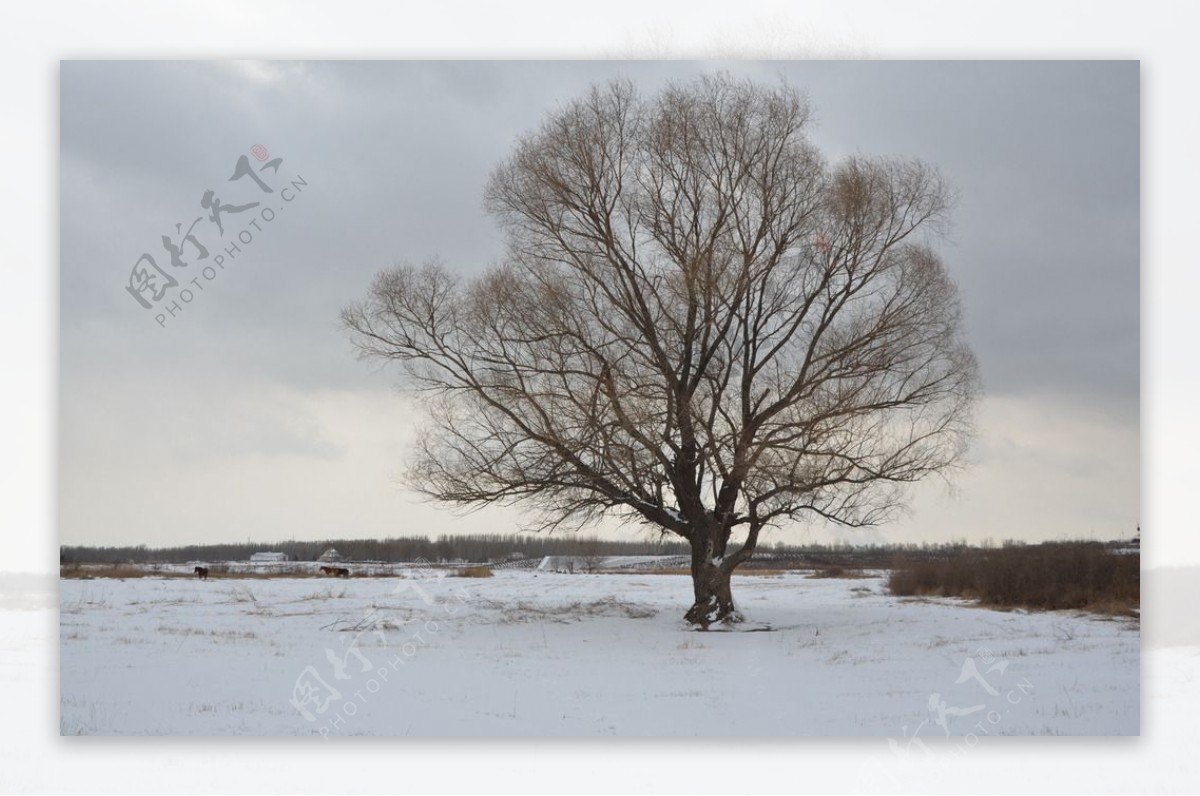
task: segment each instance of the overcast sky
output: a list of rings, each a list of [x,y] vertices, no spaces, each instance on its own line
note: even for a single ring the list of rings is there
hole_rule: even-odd
[[[969,339],[979,358],[985,389],[970,466],[953,484],[918,488],[906,518],[877,530],[849,532],[798,524],[767,541],[925,541],[1130,537],[1139,518],[1139,73],[1137,62],[605,62],[62,63],[61,74],[61,305],[60,542],[67,544],[181,543],[509,531],[519,527],[519,513],[494,509],[465,516],[417,500],[397,483],[416,410],[395,388],[400,375],[357,362],[337,321],[340,308],[363,296],[374,273],[399,261],[419,262],[435,254],[463,274],[478,271],[500,256],[500,231],[481,209],[481,192],[491,169],[546,113],[599,81],[626,75],[650,94],[667,81],[722,69],[772,82],[782,76],[807,94],[817,117],[810,137],[833,162],[852,153],[915,156],[936,164],[958,193],[954,227],[941,252],[963,292]],[[126,288],[143,252],[181,283],[145,310]],[[193,233],[210,258],[183,244],[184,268],[172,268],[161,237],[179,241],[198,217]],[[208,189],[226,206],[260,205],[223,215],[221,236],[200,202]],[[272,191],[265,194],[249,176],[229,182],[241,156]],[[210,280],[200,269],[224,259]],[[156,322],[173,301],[182,309]]]

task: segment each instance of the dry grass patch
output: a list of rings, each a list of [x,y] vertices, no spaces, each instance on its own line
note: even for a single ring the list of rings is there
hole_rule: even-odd
[[[481,604],[498,611],[502,614],[501,623],[512,624],[546,621],[560,623],[576,622],[591,617],[620,617],[634,619],[643,619],[657,616],[658,610],[652,607],[623,600],[614,596],[584,602],[578,601],[565,604],[538,604],[522,600],[513,603],[486,599],[480,599]]]
[[[491,567],[487,566],[469,566],[458,569],[456,573],[456,577],[471,578],[488,578],[493,577],[493,573]]]
[[[899,558],[887,584],[893,594],[901,596],[951,596],[977,600],[981,605],[1003,609],[1022,608],[1038,610],[1082,610],[1111,616],[1137,616],[1140,605],[1140,556],[1135,554],[1114,554],[1098,543],[1075,542],[1008,546],[996,549],[968,549],[936,558]]]
[[[85,580],[102,578],[113,579],[138,579],[148,577],[177,578],[182,577],[195,577],[191,573],[187,574],[168,572],[155,572],[137,564],[66,564],[60,566],[60,578],[67,579],[81,579]]]
[[[97,579],[104,578],[115,579],[138,578],[176,579],[198,579],[192,570],[163,570],[154,565],[136,564],[65,564],[60,566],[60,579]],[[286,579],[324,579],[329,577],[315,568],[267,570],[253,570],[228,569],[221,565],[209,565],[207,580],[263,580]],[[351,568],[351,578],[393,578],[399,576],[394,572],[380,571],[358,572]]]
[[[823,579],[862,579],[871,576],[862,570],[847,568],[840,566],[832,565],[823,567],[814,571],[807,575],[808,578]]]

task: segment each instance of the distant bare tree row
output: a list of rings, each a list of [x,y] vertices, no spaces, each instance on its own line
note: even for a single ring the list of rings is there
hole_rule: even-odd
[[[293,561],[314,561],[330,547],[336,548],[346,560],[403,562],[420,560],[481,562],[498,561],[516,557],[539,558],[548,556],[679,555],[688,552],[686,544],[675,542],[638,541],[608,541],[590,538],[532,535],[481,534],[458,536],[444,536],[434,539],[420,537],[346,540],[261,542],[152,548],[144,546],[105,547],[63,546],[60,550],[60,564],[85,563],[168,562],[247,560],[253,553],[267,550],[286,553]]]

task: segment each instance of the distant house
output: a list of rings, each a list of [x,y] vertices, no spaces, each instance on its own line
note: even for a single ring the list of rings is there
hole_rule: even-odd
[[[288,555],[282,552],[256,552],[250,556],[250,561],[254,563],[283,562],[288,561]]]
[[[337,562],[343,561],[343,557],[336,549],[331,547],[319,556],[318,561],[326,563]]]

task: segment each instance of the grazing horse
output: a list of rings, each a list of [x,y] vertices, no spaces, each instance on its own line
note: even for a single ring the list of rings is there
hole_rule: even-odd
[[[336,568],[336,574],[338,577],[347,578],[350,576],[350,571],[346,568],[342,568],[338,567],[340,568]]]
[[[323,575],[328,576],[347,578],[350,576],[350,572],[347,568],[326,566],[321,566],[320,570]]]
[[[199,566],[194,567],[194,572],[198,579],[207,579],[209,574],[209,569],[205,567]]]

